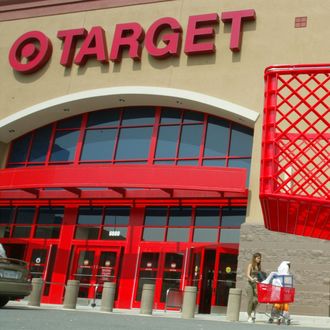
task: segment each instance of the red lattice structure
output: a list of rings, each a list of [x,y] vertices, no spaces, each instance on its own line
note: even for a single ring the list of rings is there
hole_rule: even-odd
[[[260,187],[260,199],[266,228],[271,230],[330,240],[330,201],[329,197],[330,177],[330,65],[298,65],[296,66],[279,66],[267,68],[265,72],[265,98]]]

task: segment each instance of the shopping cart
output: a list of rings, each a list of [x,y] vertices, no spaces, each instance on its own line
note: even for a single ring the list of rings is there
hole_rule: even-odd
[[[268,323],[273,323],[276,319],[278,324],[284,323],[288,325],[292,322],[291,321],[289,314],[286,309],[287,309],[288,304],[294,302],[295,290],[293,287],[293,280],[292,275],[275,275],[274,277],[281,286],[271,284],[261,283],[257,283],[257,290],[258,302],[267,304],[266,310],[265,314],[269,317]],[[271,309],[269,313],[269,307],[268,307],[271,303]]]

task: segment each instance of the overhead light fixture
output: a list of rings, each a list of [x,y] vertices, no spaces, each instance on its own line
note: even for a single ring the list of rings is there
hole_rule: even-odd
[[[9,133],[14,133],[15,131],[15,129],[9,129]]]
[[[64,108],[63,111],[66,112],[70,112],[70,109],[68,108]]]

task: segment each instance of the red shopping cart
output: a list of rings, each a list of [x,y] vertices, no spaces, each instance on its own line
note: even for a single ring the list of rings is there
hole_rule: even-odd
[[[266,311],[265,315],[269,316],[269,323],[273,323],[276,318],[279,325],[282,322],[288,325],[292,322],[291,321],[288,311],[288,304],[294,302],[295,293],[295,289],[293,286],[293,282],[292,275],[279,275],[275,278],[279,279],[282,286],[279,286],[271,284],[261,283],[257,283],[257,294],[259,303],[272,304],[270,313]]]

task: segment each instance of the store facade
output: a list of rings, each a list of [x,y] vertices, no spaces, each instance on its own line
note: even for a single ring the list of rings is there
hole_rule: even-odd
[[[0,237],[10,256],[29,261],[33,277],[42,277],[45,282],[42,301],[46,303],[62,303],[65,283],[70,279],[80,279],[79,297],[88,301],[101,296],[103,283],[109,281],[117,284],[115,306],[119,308],[139,308],[143,283],[155,284],[155,308],[164,309],[167,289],[183,289],[187,285],[198,286],[197,304],[199,313],[217,312],[227,305],[229,288],[244,286],[244,269],[251,254],[257,250],[263,253],[267,270],[289,257],[294,267],[298,296],[296,307],[297,312],[327,315],[328,295],[319,295],[320,306],[309,309],[309,297],[330,288],[327,281],[329,246],[327,237],[303,238],[280,228],[265,229],[264,218],[259,199],[259,181],[262,139],[262,112],[264,105],[264,69],[278,63],[326,62],[325,54],[330,48],[315,37],[322,30],[322,8],[329,5],[320,0],[311,15],[309,1],[305,3],[305,12],[299,14],[295,5],[281,1],[276,10],[281,14],[280,26],[267,5],[262,5],[257,1],[226,1],[220,4],[216,1],[132,1],[128,3],[102,5],[100,1],[76,1],[74,9],[70,3],[59,3],[51,7],[49,2],[27,1],[30,10],[23,10],[22,5],[0,5],[0,31],[8,31],[3,39],[0,65],[3,72],[0,125],[1,152],[0,191]],[[319,268],[317,288],[303,288],[317,272],[305,267],[306,256],[311,256],[311,264]],[[329,192],[327,168],[321,167],[325,174],[320,178],[324,199]],[[323,114],[322,138],[328,139],[327,115]],[[322,219],[330,216],[326,203],[322,210]],[[305,40],[314,41],[313,52]],[[320,154],[326,153],[328,147],[323,145]],[[284,44],[288,49],[284,55],[281,49]],[[326,97],[321,97],[326,109]]]

